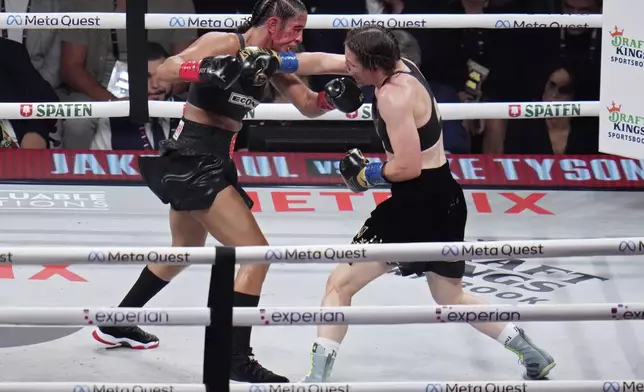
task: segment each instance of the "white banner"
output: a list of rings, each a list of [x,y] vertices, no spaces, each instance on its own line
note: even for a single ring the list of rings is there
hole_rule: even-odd
[[[641,22],[641,15],[644,15],[644,1],[640,0],[605,1],[603,9],[603,26],[601,76],[600,119],[599,148],[600,152],[638,159],[644,159],[644,107],[642,103],[644,87],[644,26]]]

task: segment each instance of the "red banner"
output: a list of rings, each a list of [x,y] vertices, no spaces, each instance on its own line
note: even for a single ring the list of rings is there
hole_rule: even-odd
[[[555,156],[501,155],[449,155],[453,175],[464,186],[534,187],[555,188],[644,188],[644,161],[606,155],[588,156]],[[54,182],[58,181],[82,183],[102,181],[117,182],[141,182],[136,158],[147,153],[139,151],[93,151],[4,149],[0,153],[0,181]],[[338,169],[341,154],[263,153],[237,153],[234,158],[238,166],[240,180],[243,184],[282,185],[328,185],[343,184]],[[373,160],[384,159],[383,155],[366,154],[367,158]]]

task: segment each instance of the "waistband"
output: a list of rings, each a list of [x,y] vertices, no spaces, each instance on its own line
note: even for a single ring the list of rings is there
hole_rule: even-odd
[[[226,156],[231,156],[237,133],[225,129],[204,124],[192,121],[182,118],[174,133],[173,137],[161,143],[161,153],[172,151],[177,151],[184,155],[199,155],[210,154]]]
[[[412,194],[424,193],[439,194],[444,193],[448,194],[452,193],[455,189],[460,188],[460,184],[453,178],[448,161],[445,164],[439,167],[430,169],[423,169],[418,177],[407,181],[392,183],[391,188],[392,196],[398,193],[414,193]]]

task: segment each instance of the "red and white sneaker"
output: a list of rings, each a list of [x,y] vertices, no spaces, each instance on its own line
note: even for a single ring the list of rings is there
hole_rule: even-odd
[[[133,349],[152,349],[159,346],[159,340],[157,336],[144,331],[138,327],[99,327],[93,331],[92,336],[99,342],[112,347],[112,348],[121,347],[125,347]]]

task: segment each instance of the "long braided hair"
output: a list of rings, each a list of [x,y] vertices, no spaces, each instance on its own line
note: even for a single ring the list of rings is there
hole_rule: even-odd
[[[397,38],[389,29],[379,26],[365,26],[350,30],[347,34],[345,41],[346,47],[355,55],[362,66],[370,71],[374,71],[378,68],[382,69],[387,75],[393,73],[397,63],[401,58],[400,48]]]
[[[301,0],[257,0],[253,8],[251,15],[237,30],[238,33],[245,33],[252,27],[261,26],[269,17],[277,17],[281,20],[285,20],[303,14],[307,13],[307,8]]]

